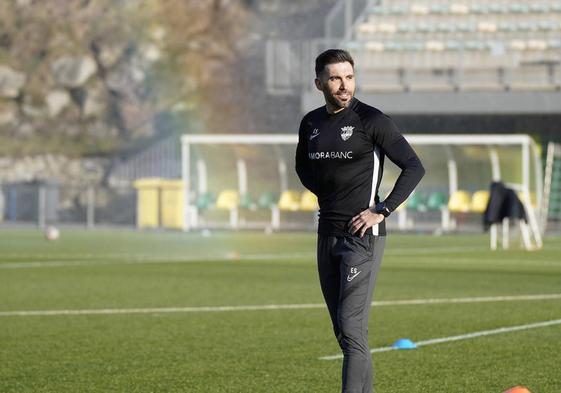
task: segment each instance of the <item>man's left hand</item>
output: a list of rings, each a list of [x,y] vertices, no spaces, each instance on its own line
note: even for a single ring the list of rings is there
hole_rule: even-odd
[[[369,228],[383,221],[385,217],[381,214],[379,214],[368,208],[357,215],[353,217],[349,223],[350,228],[349,230],[352,235],[358,233],[361,238],[363,237],[367,230]]]

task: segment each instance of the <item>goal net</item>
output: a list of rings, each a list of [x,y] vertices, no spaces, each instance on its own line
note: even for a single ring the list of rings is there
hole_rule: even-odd
[[[270,229],[313,228],[317,220],[317,199],[302,187],[294,171],[294,158],[297,134],[230,134],[224,135],[183,135],[182,140],[182,176],[184,188],[184,205],[183,230],[202,228],[266,228]],[[388,225],[404,230],[419,229],[458,231],[481,228],[481,215],[488,201],[490,184],[495,181],[502,181],[508,187],[516,191],[525,208],[532,234],[537,244],[541,244],[539,227],[542,201],[542,170],[539,151],[533,139],[527,135],[414,134],[404,136],[418,153],[426,169],[426,174],[417,189],[390,219]],[[400,170],[387,159],[380,191],[381,199],[389,193]]]

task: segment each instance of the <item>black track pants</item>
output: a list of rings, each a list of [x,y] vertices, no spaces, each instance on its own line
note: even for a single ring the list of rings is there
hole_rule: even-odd
[[[372,358],[368,345],[368,320],[373,291],[377,274],[381,263],[385,242],[385,236],[366,235],[362,238],[350,235],[343,237],[339,236],[319,235],[317,251],[318,267],[321,287],[330,315],[336,337],[343,352],[344,357],[342,369],[342,393],[373,393],[373,379]]]

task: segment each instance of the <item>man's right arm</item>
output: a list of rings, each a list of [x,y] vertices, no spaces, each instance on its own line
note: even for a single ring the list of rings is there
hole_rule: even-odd
[[[296,161],[296,172],[302,184],[310,191],[317,195],[317,188],[314,179],[314,175],[308,155],[308,141],[304,125],[305,124],[304,119],[300,123],[298,146],[297,144],[295,163]]]

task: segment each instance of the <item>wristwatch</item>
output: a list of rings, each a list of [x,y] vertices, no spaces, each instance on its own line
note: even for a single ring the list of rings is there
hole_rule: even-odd
[[[376,213],[381,214],[385,217],[388,217],[391,213],[391,212],[386,206],[385,202],[380,202],[375,205],[375,209],[374,209]]]

